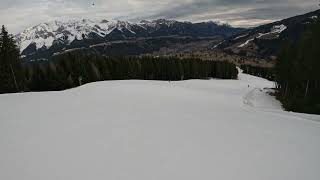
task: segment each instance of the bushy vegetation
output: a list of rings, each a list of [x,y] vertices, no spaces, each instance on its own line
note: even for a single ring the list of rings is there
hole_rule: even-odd
[[[308,29],[297,43],[286,43],[280,54],[275,68],[277,88],[279,89],[278,97],[281,101],[287,110],[294,111],[320,114],[320,70],[319,72],[320,64],[320,21],[316,24],[311,26],[309,30]]]

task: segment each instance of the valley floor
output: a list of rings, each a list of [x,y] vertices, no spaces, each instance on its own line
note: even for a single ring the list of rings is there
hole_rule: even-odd
[[[320,180],[320,116],[294,113],[283,111],[279,102],[266,93],[274,86],[273,82],[240,73],[239,80],[193,80],[177,82],[153,81],[111,81],[94,83],[66,91],[0,95],[0,179],[7,180],[151,180],[191,180],[200,179],[235,180]]]

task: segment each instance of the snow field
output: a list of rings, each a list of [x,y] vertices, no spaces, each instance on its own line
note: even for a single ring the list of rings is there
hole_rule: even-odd
[[[320,116],[292,113],[283,111],[279,103],[271,96],[265,93],[265,88],[273,88],[273,82],[240,73],[239,80],[193,80],[176,82],[154,81],[111,81],[94,83],[66,91],[0,95],[0,179],[9,180],[85,180],[89,179],[132,180],[192,180],[196,179],[245,180],[299,180],[303,179],[316,180],[320,179],[320,158],[319,154],[320,142]]]

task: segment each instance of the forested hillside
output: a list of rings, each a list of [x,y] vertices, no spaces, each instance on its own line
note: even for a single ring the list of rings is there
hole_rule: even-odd
[[[288,42],[282,50],[280,54],[275,68],[276,74],[276,79],[277,85],[279,92],[278,96],[287,110],[305,112],[312,113],[316,113],[320,114],[320,73],[319,69],[320,65],[320,48],[319,44],[320,40],[320,23],[319,21],[314,25],[310,26],[309,30],[307,30],[297,43]]]

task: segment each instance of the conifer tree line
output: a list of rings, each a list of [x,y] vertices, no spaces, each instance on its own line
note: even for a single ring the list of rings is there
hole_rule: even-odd
[[[319,72],[320,64],[320,22],[310,26],[298,42],[287,42],[284,46],[279,56],[275,67],[277,88],[279,89],[278,97],[282,102],[284,106],[287,110],[294,111],[320,114],[320,70]]]
[[[243,70],[243,74],[244,73],[260,77],[273,81],[275,80],[275,73],[274,68],[262,67],[255,66],[249,65],[242,65],[239,67]]]
[[[25,71],[26,83],[29,91],[61,90],[74,87],[91,82],[109,80],[125,80],[129,79],[152,80],[156,80],[175,81],[191,79],[205,79],[209,78],[232,79],[237,79],[238,72],[235,65],[227,62],[204,61],[199,59],[180,59],[172,57],[163,58],[163,57],[158,58],[150,57],[107,57],[94,54],[89,55],[85,54],[80,55],[77,53],[68,53],[61,56],[55,57],[48,61],[27,63],[25,66]]]
[[[3,25],[0,35],[0,93],[9,93],[27,91],[44,91],[63,90],[85,84],[91,82],[107,80],[121,80],[130,79],[153,80],[178,81],[178,80],[197,79],[217,78],[226,79],[237,79],[238,72],[235,65],[227,62],[206,61],[198,59],[181,59],[173,57],[109,57],[103,56],[96,52],[83,50],[66,52],[52,57],[49,60],[28,62],[21,63],[19,50],[14,40],[13,36],[8,33]]]

